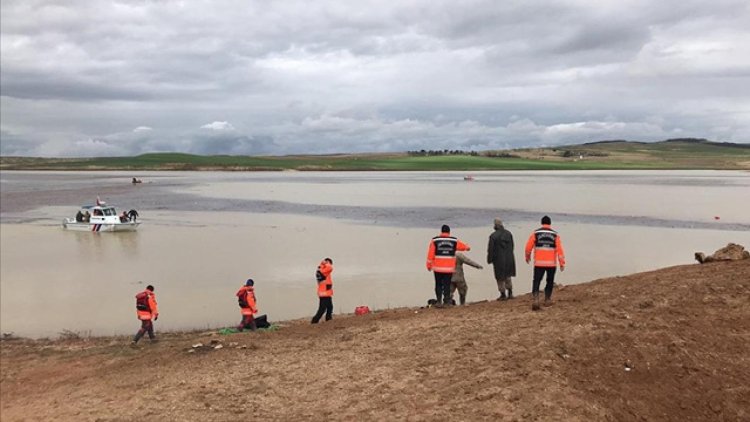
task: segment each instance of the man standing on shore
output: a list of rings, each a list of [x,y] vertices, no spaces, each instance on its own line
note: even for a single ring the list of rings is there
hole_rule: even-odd
[[[456,251],[469,251],[470,247],[455,237],[450,236],[450,227],[444,224],[439,235],[431,239],[428,249],[426,265],[427,271],[434,271],[435,284],[436,306],[441,307],[444,305],[451,306],[450,295],[451,279],[456,267]]]
[[[512,233],[505,229],[500,218],[494,220],[494,231],[489,237],[487,252],[487,264],[493,264],[495,278],[500,295],[497,300],[513,299],[513,289],[511,277],[516,277],[516,268],[514,254],[514,243]]]
[[[333,307],[332,298],[333,294],[332,279],[331,275],[333,271],[332,258],[325,258],[319,265],[316,272],[317,286],[318,284],[317,292],[319,299],[319,307],[311,322],[313,324],[317,324],[324,313],[326,314],[325,318],[326,322],[332,319]]]
[[[156,341],[154,333],[153,324],[152,320],[156,321],[159,315],[153,287],[152,285],[148,285],[144,291],[136,295],[136,306],[138,319],[141,320],[142,326],[135,336],[131,344],[135,346],[145,333],[148,333],[149,338],[152,342]]]
[[[256,331],[257,328],[254,316],[258,311],[257,310],[256,299],[254,291],[254,279],[248,279],[243,287],[242,286],[236,294],[241,311],[242,318],[240,325],[238,325],[237,330],[241,332],[246,328],[252,331]]]
[[[558,260],[560,265],[560,270],[564,272],[565,266],[565,262],[564,251],[559,234],[551,228],[551,220],[549,216],[544,216],[541,220],[542,227],[535,230],[530,236],[526,244],[525,251],[525,259],[528,264],[530,261],[532,250],[534,250],[534,269],[532,289],[532,295],[533,299],[532,310],[539,310],[539,289],[541,280],[546,273],[545,297],[544,306],[550,306],[554,283],[554,279]]]

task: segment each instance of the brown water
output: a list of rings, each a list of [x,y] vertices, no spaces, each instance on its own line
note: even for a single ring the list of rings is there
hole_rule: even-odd
[[[499,172],[473,173],[477,181],[467,182],[457,173],[138,173],[148,183],[135,187],[129,184],[131,173],[65,173],[3,172],[0,236],[0,330],[26,336],[54,336],[64,329],[95,334],[123,334],[137,330],[133,296],[147,284],[155,284],[161,312],[156,330],[233,326],[240,319],[234,293],[247,277],[255,278],[260,310],[273,321],[311,316],[318,307],[313,273],[318,262],[327,255],[334,259],[335,313],[352,312],[355,306],[366,304],[374,309],[420,305],[433,295],[433,277],[424,267],[427,243],[443,222],[452,225],[454,234],[474,247],[467,255],[483,263],[493,216],[500,215],[515,237],[519,276],[514,280],[517,294],[530,291],[531,268],[523,262],[522,245],[542,214],[549,213],[565,244],[569,266],[557,279],[566,284],[691,262],[693,251],[713,251],[731,241],[750,246],[750,223],[746,210],[750,208],[750,175],[738,172],[601,172],[571,173]],[[74,213],[79,202],[90,201],[102,190],[111,203],[138,208],[143,224],[137,233],[110,233],[66,232],[59,225],[59,220]],[[491,269],[466,268],[470,301],[497,297]],[[440,200],[451,202],[441,208]]]

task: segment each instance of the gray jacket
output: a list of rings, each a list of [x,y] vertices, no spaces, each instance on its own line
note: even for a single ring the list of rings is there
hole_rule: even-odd
[[[495,227],[496,230],[489,236],[489,240],[487,252],[487,262],[493,264],[495,279],[498,280],[516,276],[516,268],[514,254],[514,243],[512,234],[501,225]]]
[[[483,269],[481,265],[475,262],[463,254],[457,251],[456,256],[456,263],[455,270],[451,278],[451,281],[456,282],[465,282],[463,267],[463,263],[479,269]]]

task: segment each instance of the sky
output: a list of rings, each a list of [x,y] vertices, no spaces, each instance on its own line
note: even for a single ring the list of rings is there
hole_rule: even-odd
[[[588,0],[542,1],[532,0],[266,1],[88,1],[3,0],[0,4],[0,155],[47,157],[124,156],[153,152],[181,152],[199,154],[263,155],[389,152],[428,149],[482,150],[548,146],[617,139],[648,141],[688,137],[750,144],[750,2],[746,0]]]

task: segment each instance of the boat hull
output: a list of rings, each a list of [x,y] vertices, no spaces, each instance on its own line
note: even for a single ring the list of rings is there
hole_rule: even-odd
[[[78,222],[73,219],[64,219],[62,223],[64,229],[74,231],[106,232],[120,232],[135,231],[140,224],[140,222],[109,223],[100,223]]]

